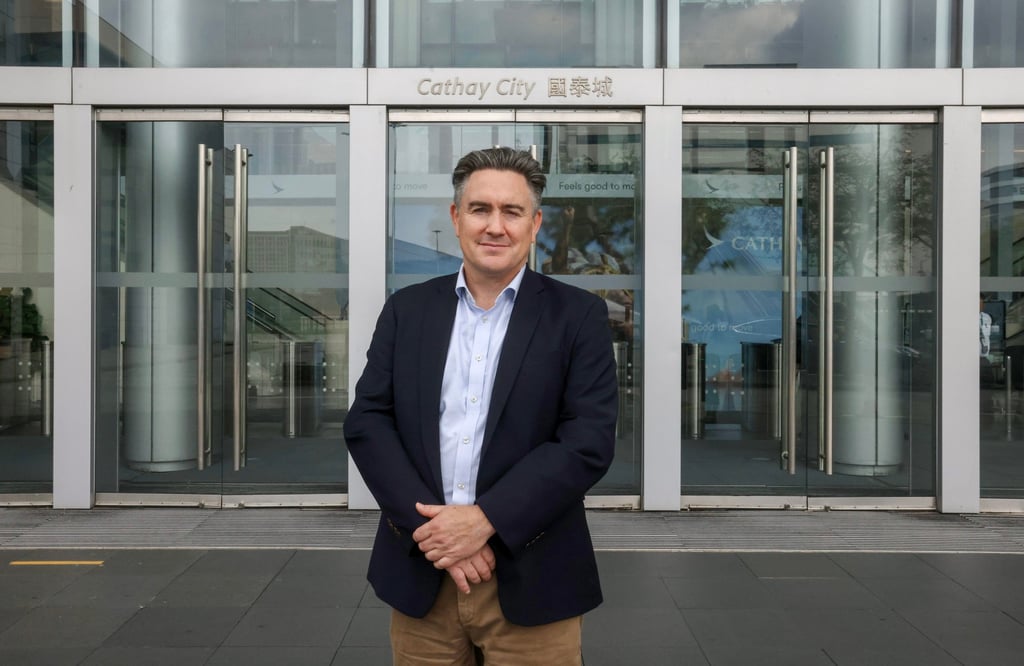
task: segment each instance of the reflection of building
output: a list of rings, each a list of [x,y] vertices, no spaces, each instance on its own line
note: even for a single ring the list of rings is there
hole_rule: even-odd
[[[343,268],[347,262],[347,241],[306,227],[291,227],[284,231],[251,231],[248,236],[248,269],[252,272],[332,272]]]

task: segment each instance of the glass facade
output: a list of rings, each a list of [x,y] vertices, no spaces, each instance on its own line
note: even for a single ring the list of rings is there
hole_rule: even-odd
[[[936,138],[932,125],[719,125],[684,125],[683,272],[684,432],[682,494],[873,495],[930,495],[934,493],[935,287],[934,274]],[[828,174],[820,166],[827,155],[833,158]]]
[[[293,120],[287,123],[198,121],[102,122],[99,126],[96,327],[97,389],[97,484],[99,492],[278,493],[320,494],[345,492],[347,476],[341,425],[348,407],[347,224],[348,127],[343,123],[304,123]]]
[[[644,0],[396,0],[390,3],[390,67],[642,67],[644,21],[653,22],[654,16],[644,17]]]
[[[0,291],[0,493],[39,493],[51,491],[53,462],[52,425],[54,314],[53,272],[54,268],[54,150],[52,121],[32,120],[4,120],[0,110],[0,275],[5,276]]]
[[[981,214],[981,292],[979,296],[979,368],[981,439],[981,491],[983,497],[1002,498],[1024,498],[1024,456],[1021,445],[1024,439],[1021,388],[1024,384],[1024,260],[1020,241],[1024,236],[1024,198],[1019,188],[1024,173],[1019,155],[1024,146],[1024,124],[984,124],[982,135]]]
[[[951,66],[955,33],[953,2],[900,0],[678,0],[679,28],[679,67],[863,68],[942,68]]]
[[[70,57],[69,41],[65,39],[69,26],[65,25],[63,9],[71,0],[1,0],[0,5],[0,66],[59,66],[71,63],[65,60],[65,54]]]
[[[598,494],[639,494],[641,450],[639,431],[640,342],[643,331],[637,313],[642,293],[638,244],[641,198],[636,186],[641,180],[641,125],[637,124],[552,124],[524,121],[492,124],[391,123],[391,198],[389,202],[388,249],[388,287],[394,289],[458,270],[461,265],[461,251],[450,220],[451,171],[464,152],[496,145],[507,145],[534,152],[548,179],[542,208],[544,220],[536,244],[534,269],[601,295],[608,307],[620,384],[620,401],[616,456],[611,470],[593,491]]]
[[[102,67],[350,67],[361,63],[353,61],[353,3],[336,0],[285,0],[263,1],[235,0],[99,0],[76,4],[81,40],[79,66]]]
[[[973,42],[973,67],[1019,67],[1024,65],[1024,3],[1020,0],[975,0],[971,3],[974,7],[973,30],[968,31]]]
[[[596,506],[674,510],[681,506],[854,506],[954,510],[1008,506],[1023,511],[1024,349],[1024,223],[1018,225],[1020,153],[1024,150],[1023,0],[0,0],[0,411],[0,503],[45,503],[60,478],[77,503],[235,502],[366,504],[368,495],[347,460],[341,429],[376,314],[390,291],[457,269],[462,261],[449,218],[451,167],[469,149],[503,144],[535,151],[549,178],[535,269],[600,295],[608,305],[621,395],[615,463],[588,500]],[[955,291],[965,255],[964,229],[979,242],[979,371],[965,353],[976,344],[948,322],[976,307]],[[71,383],[82,402],[53,403]],[[954,416],[977,437],[948,432]]]

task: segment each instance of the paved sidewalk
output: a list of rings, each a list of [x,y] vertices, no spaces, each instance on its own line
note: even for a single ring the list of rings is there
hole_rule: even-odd
[[[935,514],[829,514],[750,512],[648,515],[592,513],[606,602],[583,622],[587,666],[683,664],[871,664],[1020,664],[1024,649],[1024,546],[1020,541],[1024,517],[946,516]],[[364,581],[368,550],[356,545],[356,530],[326,546],[311,525],[333,512],[286,510],[104,510],[74,513],[35,509],[0,509],[0,664],[91,665],[388,665],[387,613]],[[282,547],[266,543],[244,547],[223,543],[260,541],[264,530],[290,515],[291,532],[282,541],[296,540],[304,527],[311,544]],[[698,546],[626,550],[630,531],[638,545],[655,536],[667,541],[669,523]],[[732,539],[747,545],[777,545],[779,525],[800,531],[789,538],[800,545],[821,544],[822,549],[735,548]],[[211,523],[236,526],[230,539],[211,530],[203,546],[202,529]],[[336,510],[336,524],[374,518]],[[135,543],[145,534],[164,534],[147,547]],[[924,544],[916,550],[891,547],[900,534],[904,545]],[[187,530],[175,525],[190,516],[195,524]],[[85,547],[42,545],[85,541]]]

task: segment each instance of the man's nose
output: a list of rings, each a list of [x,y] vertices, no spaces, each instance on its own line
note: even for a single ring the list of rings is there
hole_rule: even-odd
[[[485,228],[485,232],[491,235],[503,235],[504,231],[504,226],[501,220],[501,215],[499,211],[494,212],[487,216],[487,223]]]

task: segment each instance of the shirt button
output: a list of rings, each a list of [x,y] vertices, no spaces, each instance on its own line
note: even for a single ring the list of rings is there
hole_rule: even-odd
[[[463,490],[465,489],[465,485],[460,483],[457,486],[458,489]]]
[[[468,437],[464,437],[462,441],[464,444],[468,444],[469,442],[470,441]]]
[[[477,398],[474,396],[470,398],[470,402],[472,403],[476,403],[477,402]]]
[[[482,356],[477,355],[475,359],[478,363],[479,362],[482,360]]]
[[[482,319],[483,322],[487,322],[488,320],[488,316],[483,316]]]

